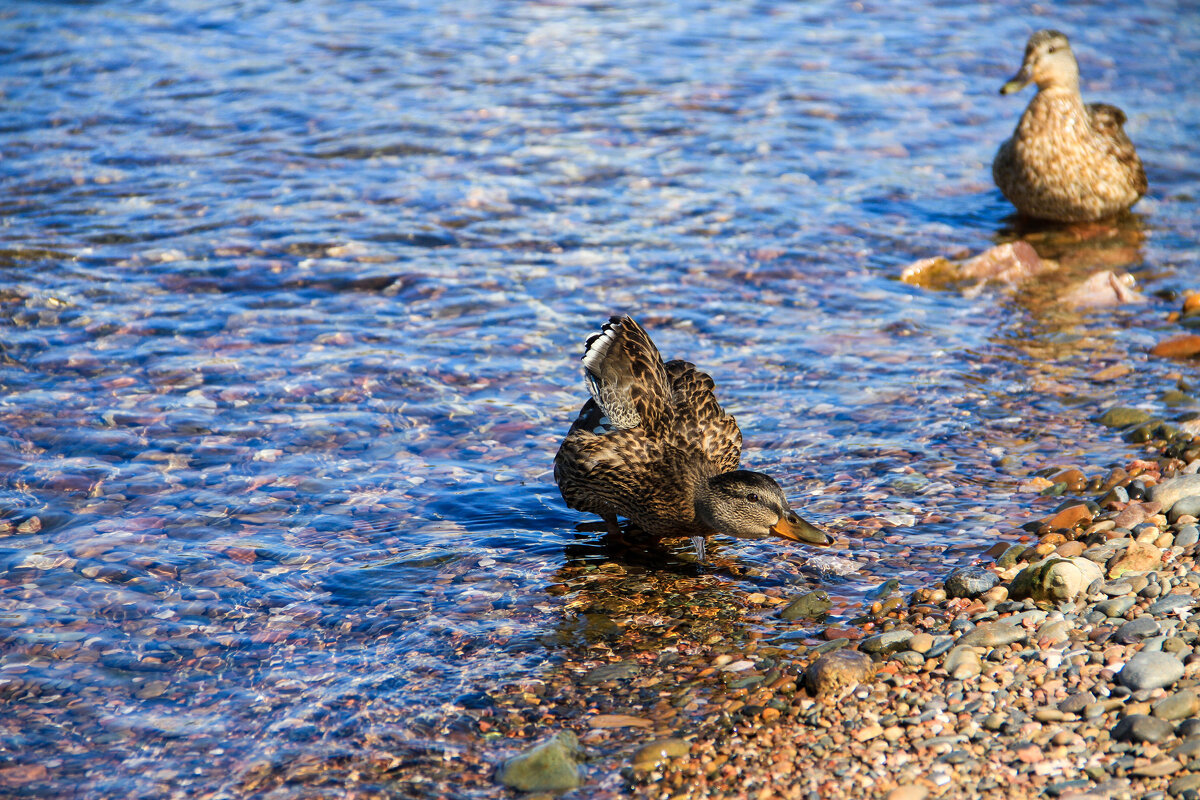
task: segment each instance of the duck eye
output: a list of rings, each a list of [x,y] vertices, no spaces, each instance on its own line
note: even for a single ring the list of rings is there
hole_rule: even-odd
[[[756,493],[752,492],[746,495],[746,499],[748,502],[755,503],[759,502],[760,498]]]

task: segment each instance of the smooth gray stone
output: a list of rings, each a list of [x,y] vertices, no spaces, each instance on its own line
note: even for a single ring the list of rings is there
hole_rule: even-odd
[[[1168,521],[1172,523],[1176,522],[1181,516],[1188,515],[1195,517],[1200,517],[1200,494],[1193,495],[1181,498],[1173,504],[1168,513]]]
[[[957,645],[962,646],[966,645],[973,646],[994,647],[1011,643],[1025,641],[1028,637],[1028,630],[1001,622],[982,624],[958,639]]]
[[[1114,597],[1096,604],[1094,608],[1106,617],[1123,617],[1133,606],[1136,602],[1136,598],[1131,594]]]
[[[1174,545],[1185,548],[1190,547],[1200,542],[1200,527],[1193,525],[1187,525],[1179,529],[1175,536]]]
[[[906,630],[893,630],[865,638],[859,643],[859,650],[868,653],[887,656],[903,648],[912,637],[914,632]]]
[[[1118,675],[1121,684],[1134,691],[1170,686],[1182,676],[1184,671],[1184,664],[1172,655],[1159,651],[1153,652],[1139,652],[1130,659]]]
[[[1157,742],[1173,734],[1173,727],[1170,722],[1147,715],[1136,714],[1123,717],[1111,731],[1111,737],[1115,740],[1141,743],[1148,742]]]
[[[1186,474],[1169,479],[1150,488],[1147,493],[1148,499],[1159,502],[1165,511],[1169,511],[1177,501],[1185,497],[1200,495],[1200,474]]]
[[[1153,617],[1148,615],[1142,615],[1121,625],[1113,636],[1114,640],[1120,644],[1133,644],[1160,633],[1159,625]]]
[[[1120,597],[1134,594],[1133,584],[1126,580],[1108,581],[1100,586],[1100,591],[1111,597]],[[1115,554],[1115,549],[1109,555]]]
[[[1061,712],[1078,714],[1082,712],[1087,706],[1098,701],[1095,694],[1090,691],[1082,691],[1074,694],[1068,697],[1059,703],[1057,707]]]
[[[1148,613],[1156,616],[1160,615],[1171,614],[1176,610],[1182,608],[1192,608],[1196,603],[1196,599],[1193,595],[1179,594],[1169,594],[1163,596],[1148,608]]]
[[[925,654],[926,658],[935,658],[947,652],[954,645],[954,639],[952,636],[940,635],[934,637],[934,644]]]
[[[918,667],[924,664],[926,658],[921,654],[907,649],[906,651],[898,652],[892,655],[892,659],[908,666],[914,667]]]
[[[985,568],[974,566],[970,566],[953,570],[945,581],[945,589],[948,597],[974,599],[998,584],[999,578],[996,574]]]

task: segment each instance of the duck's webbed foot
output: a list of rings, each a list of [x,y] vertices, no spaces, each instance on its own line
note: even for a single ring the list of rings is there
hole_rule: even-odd
[[[690,539],[696,551],[698,561],[701,563],[705,562],[706,558],[705,536],[692,536]]]

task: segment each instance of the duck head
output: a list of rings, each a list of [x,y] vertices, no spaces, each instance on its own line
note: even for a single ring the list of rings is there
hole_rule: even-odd
[[[739,538],[762,538],[776,536],[794,541],[824,546],[830,544],[832,540],[825,532],[799,517],[790,507],[781,487],[770,477],[762,473],[743,470],[737,470],[716,475],[701,483],[696,494],[695,507],[697,520],[714,531]]]
[[[1033,81],[1041,89],[1059,86],[1077,89],[1079,76],[1078,66],[1066,36],[1057,30],[1040,30],[1031,35],[1026,47],[1022,66],[1018,73],[999,90],[1001,94],[1006,95],[1019,91]]]

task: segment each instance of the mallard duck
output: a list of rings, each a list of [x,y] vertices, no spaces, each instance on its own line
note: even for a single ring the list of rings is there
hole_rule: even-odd
[[[795,541],[827,546],[831,540],[826,533],[799,517],[791,508],[778,482],[762,473],[738,469],[742,442],[737,422],[718,405],[712,379],[689,362],[674,360],[666,363],[644,329],[629,316],[615,316],[586,341],[582,361],[591,397],[583,406],[556,454],[554,475],[563,498],[570,508],[599,515],[613,534],[619,532],[617,517],[625,517],[643,532],[656,536],[691,536],[703,559],[703,536],[717,532],[740,538],[763,538],[772,535]]]
[[[1034,81],[1039,89],[1022,116],[1012,136],[1001,145],[993,161],[993,179],[1007,199],[1025,216],[1060,222],[1095,221],[1127,209],[1145,194],[1147,185],[1144,169],[1134,147],[1122,128],[1127,118],[1119,108],[1101,103],[1085,105],[1080,94],[1078,65],[1065,35],[1055,30],[1039,30],[1029,38],[1020,71],[1000,89],[1001,94],[1012,94]]]

